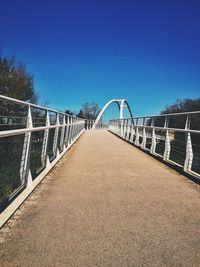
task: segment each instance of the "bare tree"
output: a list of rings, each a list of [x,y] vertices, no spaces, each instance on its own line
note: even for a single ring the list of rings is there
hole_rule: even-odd
[[[78,114],[76,115],[84,119],[88,119],[95,120],[97,117],[100,111],[100,109],[97,103],[93,102],[89,103],[87,102],[82,105],[80,110]]]
[[[34,88],[33,81],[33,76],[27,73],[25,66],[21,63],[17,63],[14,58],[0,57],[0,94],[10,97],[33,103],[37,103],[38,99],[38,96]]]

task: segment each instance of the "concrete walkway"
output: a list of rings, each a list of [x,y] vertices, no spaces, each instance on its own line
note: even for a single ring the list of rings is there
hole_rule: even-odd
[[[105,131],[87,131],[64,157],[52,172],[42,182],[1,231],[0,240],[0,266],[40,267],[59,266],[124,266],[200,266],[200,190],[198,186],[169,168],[110,133]]]

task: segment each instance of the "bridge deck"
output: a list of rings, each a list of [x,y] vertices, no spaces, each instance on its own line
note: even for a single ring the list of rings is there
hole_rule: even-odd
[[[49,174],[1,231],[0,266],[12,266],[200,266],[200,192],[199,187],[169,168],[106,131],[87,131],[61,161],[53,171]]]

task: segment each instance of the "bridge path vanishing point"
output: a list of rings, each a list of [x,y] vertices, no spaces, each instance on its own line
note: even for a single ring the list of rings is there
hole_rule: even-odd
[[[103,130],[85,132],[60,162],[40,184],[3,228],[1,232],[0,266],[15,266],[200,266],[200,211],[199,207],[200,199],[199,186],[191,182],[186,178],[153,158],[108,132]]]

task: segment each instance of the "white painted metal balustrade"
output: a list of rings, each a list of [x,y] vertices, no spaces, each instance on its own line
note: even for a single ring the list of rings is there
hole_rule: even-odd
[[[154,116],[141,117],[124,119],[118,119],[110,120],[109,125],[109,130],[124,139],[146,151],[153,155],[163,159],[166,162],[174,164],[183,169],[183,171],[195,176],[200,177],[200,113],[198,110],[197,112],[177,113]]]
[[[0,96],[0,205],[2,213],[0,215],[0,226],[4,224],[9,217],[25,199],[41,180],[58,161],[85,130],[85,120],[51,109],[10,98],[4,96]]]

